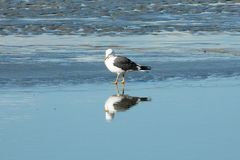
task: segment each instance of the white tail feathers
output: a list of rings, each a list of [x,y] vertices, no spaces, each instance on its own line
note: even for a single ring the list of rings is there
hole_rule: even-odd
[[[142,66],[138,65],[137,68],[139,71],[146,71],[151,70],[151,67],[149,66]]]

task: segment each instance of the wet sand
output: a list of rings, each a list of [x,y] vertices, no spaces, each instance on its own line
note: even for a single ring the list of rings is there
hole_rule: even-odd
[[[144,74],[139,73],[133,74],[129,74],[128,80],[133,82],[160,81],[171,79],[206,79],[213,76],[220,77],[240,76],[240,38],[239,33],[226,33],[212,34],[206,33],[202,35],[179,32],[165,32],[158,35],[140,35],[122,37],[120,36],[101,36],[103,37],[68,35],[62,36],[54,35],[14,36],[0,36],[4,40],[0,42],[0,87],[36,86],[41,85],[62,85],[90,83],[96,83],[101,82],[105,83],[112,80],[113,76],[106,68],[103,62],[104,56],[104,51],[108,48],[113,48],[117,54],[128,57],[139,64],[150,65],[152,68],[151,72]]]
[[[202,159],[209,160],[216,159],[220,160],[240,158],[238,152],[240,128],[239,107],[240,101],[239,97],[240,85],[238,76],[230,78],[211,78],[203,80],[172,80],[156,82],[140,82],[136,83],[130,82],[125,87],[125,94],[134,97],[148,97],[150,101],[144,101],[126,110],[116,112],[114,118],[110,121],[105,119],[106,115],[104,105],[108,98],[116,94],[116,89],[113,84],[105,83],[100,85],[96,84],[66,85],[60,86],[16,88],[9,88],[1,89],[0,94],[0,159],[18,160],[29,159],[49,159],[53,160],[70,159],[165,159]]]

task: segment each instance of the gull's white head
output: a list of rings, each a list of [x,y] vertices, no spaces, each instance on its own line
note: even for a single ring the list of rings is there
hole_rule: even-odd
[[[105,58],[106,58],[110,55],[114,53],[115,52],[111,49],[107,49],[105,52]]]

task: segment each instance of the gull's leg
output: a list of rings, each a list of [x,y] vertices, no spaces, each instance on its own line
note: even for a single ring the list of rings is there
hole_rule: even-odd
[[[124,85],[125,85],[124,74],[123,72],[122,79],[121,83]]]
[[[119,74],[117,72],[117,76],[115,82],[113,82],[116,86],[118,83]]]

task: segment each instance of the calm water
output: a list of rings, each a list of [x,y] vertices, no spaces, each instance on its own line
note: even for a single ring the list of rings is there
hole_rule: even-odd
[[[240,129],[239,126],[239,94],[240,88],[239,79],[227,79],[212,79],[196,81],[167,81],[160,83],[129,83],[126,87],[124,92],[130,96],[145,97],[151,98],[152,101],[142,102],[125,111],[118,111],[111,122],[107,121],[105,116],[104,107],[105,103],[111,96],[116,94],[114,86],[107,84],[97,85],[91,84],[72,87],[53,87],[22,88],[0,91],[0,158],[9,160],[30,159],[49,159],[54,160],[69,159],[123,159],[127,158],[136,159],[204,159],[208,160],[217,159],[221,160],[230,159],[240,159],[238,151]]]

